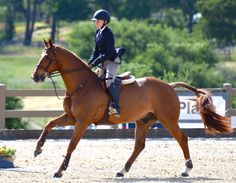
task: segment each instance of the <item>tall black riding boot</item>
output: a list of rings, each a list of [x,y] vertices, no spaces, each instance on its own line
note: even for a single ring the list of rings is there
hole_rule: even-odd
[[[120,117],[119,104],[119,99],[118,92],[115,85],[114,84],[113,82],[110,86],[110,87],[107,88],[110,95],[112,99],[112,102],[109,108],[109,113],[110,115],[114,114],[116,118],[117,117]]]

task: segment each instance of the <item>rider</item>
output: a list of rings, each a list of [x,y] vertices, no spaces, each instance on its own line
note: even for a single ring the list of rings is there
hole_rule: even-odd
[[[104,9],[100,9],[95,12],[92,19],[90,20],[94,20],[97,28],[95,36],[95,46],[90,58],[88,62],[89,67],[94,67],[102,63],[102,65],[103,69],[100,69],[98,75],[101,76],[103,75],[103,70],[105,70],[106,86],[107,90],[111,97],[112,101],[112,102],[109,108],[109,115],[114,114],[116,118],[120,116],[119,103],[119,99],[118,92],[115,86],[114,81],[119,69],[120,60],[115,49],[115,41],[114,36],[111,30],[112,29],[109,29],[107,25],[110,21],[110,13]]]

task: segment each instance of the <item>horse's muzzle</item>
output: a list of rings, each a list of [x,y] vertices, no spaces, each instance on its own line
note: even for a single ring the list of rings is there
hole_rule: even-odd
[[[32,73],[31,78],[34,82],[44,82],[46,75],[45,74],[41,75],[33,74]]]

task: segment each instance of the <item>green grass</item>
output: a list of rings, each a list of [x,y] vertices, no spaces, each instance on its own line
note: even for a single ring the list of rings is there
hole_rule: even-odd
[[[26,56],[33,56],[31,55],[39,57],[43,48],[43,43],[42,41],[42,46],[23,46],[20,44],[15,44],[5,45],[0,47],[0,55],[3,56],[1,55],[11,56],[18,55],[16,56],[20,55],[28,57]]]
[[[15,55],[8,55],[4,54],[6,55],[0,55],[0,83],[5,84],[8,89],[23,89],[44,88],[53,88],[51,81],[47,79],[44,83],[41,83],[37,84],[33,83],[31,79],[31,75],[34,70],[37,63],[39,59],[39,54],[37,55],[30,55],[32,54],[26,55],[25,54],[19,55],[21,54]],[[59,78],[55,78],[55,80],[58,84],[58,87],[63,87],[63,85],[62,80],[58,77]]]
[[[0,48],[0,83],[5,84],[8,89],[45,89],[43,88],[52,89],[53,87],[52,82],[48,79],[43,83],[39,83],[37,84],[32,81],[31,77],[31,73],[33,72],[38,61],[43,47],[27,47],[18,45],[12,46],[14,45],[10,45]],[[41,129],[50,118],[24,118],[22,119],[28,122],[27,129]],[[55,79],[58,88],[65,88],[61,78],[57,77]],[[44,103],[46,103],[44,110],[50,108],[49,104],[55,104],[48,101]],[[39,96],[39,101],[42,102],[40,98]],[[28,103],[27,105],[33,105]],[[26,107],[28,106],[23,106]]]
[[[48,39],[50,37],[51,29],[50,25],[43,22],[36,22],[35,25],[35,29],[32,38],[32,42],[42,42],[44,37],[46,39]],[[68,35],[69,35],[72,29],[73,24],[65,22],[60,22],[60,26],[59,29],[56,34],[56,39],[60,41],[64,41],[68,39]],[[21,34],[21,38],[24,33],[25,27],[25,25],[21,23],[18,23],[16,27],[16,36],[20,37]]]

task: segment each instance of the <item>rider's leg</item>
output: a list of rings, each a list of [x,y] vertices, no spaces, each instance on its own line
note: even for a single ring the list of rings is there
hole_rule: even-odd
[[[106,86],[111,97],[113,102],[111,105],[112,106],[108,109],[110,110],[109,114],[113,114],[117,117],[119,117],[120,116],[119,111],[119,99],[118,92],[114,84],[114,81],[116,76],[118,72],[119,66],[119,64],[109,61],[105,61],[104,65],[106,66],[106,78],[109,78],[106,81]]]
[[[117,90],[114,84],[115,83],[111,83],[110,87],[107,88],[111,97],[113,102],[111,104],[109,108],[109,113],[110,115],[114,114],[116,118],[117,117],[120,117],[119,101],[118,91]]]

